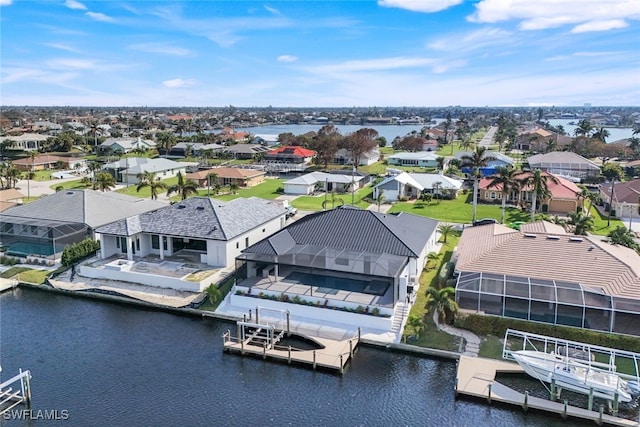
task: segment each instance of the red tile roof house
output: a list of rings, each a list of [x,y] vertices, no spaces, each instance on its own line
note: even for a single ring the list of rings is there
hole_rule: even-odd
[[[291,171],[304,171],[308,166],[313,158],[317,153],[313,150],[306,149],[298,146],[283,146],[265,153],[264,162],[270,170]]]
[[[548,179],[547,186],[551,196],[544,199],[540,205],[543,212],[567,215],[565,214],[577,211],[584,208],[584,200],[579,196],[581,189],[574,183],[566,179],[559,176],[546,173],[542,173],[545,175],[553,175],[559,183],[555,183]],[[491,177],[481,179],[479,186],[479,200],[483,202],[492,203],[501,203],[502,199],[502,186],[500,185],[490,187]],[[518,191],[511,191],[508,197],[508,203],[516,205],[523,205],[531,202],[533,195],[530,185]],[[525,178],[531,173],[523,173],[520,177],[521,180]]]
[[[617,217],[624,218],[640,218],[640,177],[626,182],[615,182],[613,188],[613,195],[612,206]],[[611,182],[600,185],[600,197],[608,204],[611,198]]]
[[[497,224],[492,224],[465,228],[452,259],[456,264],[456,299],[462,311],[528,320],[640,336],[640,255],[628,248],[603,242],[599,237],[577,236],[566,233],[561,226],[540,221],[523,225],[519,231]]]

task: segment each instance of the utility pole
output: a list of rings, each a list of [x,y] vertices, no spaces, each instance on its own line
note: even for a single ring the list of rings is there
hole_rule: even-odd
[[[354,163],[352,171],[352,181],[351,185],[352,199],[351,205],[354,206],[355,206],[354,200],[355,198],[355,176],[356,170],[355,163]]]
[[[608,215],[607,222],[607,228],[609,228],[610,224],[611,214],[613,207],[612,203],[613,199],[614,189],[615,178],[612,178],[611,183],[610,199]]]

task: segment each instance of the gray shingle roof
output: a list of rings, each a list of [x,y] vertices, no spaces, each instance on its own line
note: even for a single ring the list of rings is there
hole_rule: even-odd
[[[217,240],[229,240],[278,217],[284,216],[286,212],[284,208],[273,202],[255,197],[247,198],[239,198],[228,202],[202,197],[193,197],[155,211],[138,215],[135,220],[131,218],[120,220],[96,229],[96,233],[116,235],[129,235],[141,232],[176,236]]]
[[[410,214],[390,215],[343,206],[335,209],[306,216],[277,233],[247,248],[242,252],[278,255],[292,248],[293,244],[344,249],[355,251],[367,251],[372,253],[416,257],[422,250],[438,225],[438,221]]]
[[[1,214],[0,221],[5,222],[11,222],[11,216],[48,220],[52,220],[71,223],[83,223],[93,228],[130,216],[157,209],[167,205],[164,203],[130,196],[114,192],[101,192],[90,190],[64,190],[36,200],[30,203],[8,209]]]

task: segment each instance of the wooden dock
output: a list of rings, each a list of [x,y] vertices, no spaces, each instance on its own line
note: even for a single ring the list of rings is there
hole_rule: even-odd
[[[16,288],[18,284],[18,282],[16,279],[12,279],[0,278],[0,293],[1,293],[7,290]]]
[[[558,402],[530,396],[516,391],[496,381],[496,373],[524,373],[523,369],[516,363],[498,360],[473,357],[461,356],[458,363],[455,390],[456,395],[460,394],[473,397],[486,399],[489,404],[493,401],[520,406],[526,411],[530,408],[542,411],[558,414],[564,418],[569,417],[593,421],[600,425],[605,424],[619,426],[640,426],[640,423],[603,413],[602,409],[594,411],[568,405],[564,402]]]
[[[324,338],[303,336],[305,338],[316,342],[324,348],[313,350],[301,350],[293,348],[289,346],[280,346],[276,345],[271,348],[265,345],[252,344],[251,336],[243,341],[238,338],[232,337],[228,331],[223,337],[224,344],[223,351],[232,352],[243,355],[249,355],[277,360],[306,365],[314,369],[321,368],[336,371],[342,374],[348,361],[353,357],[360,339],[356,336],[350,339],[337,341]]]

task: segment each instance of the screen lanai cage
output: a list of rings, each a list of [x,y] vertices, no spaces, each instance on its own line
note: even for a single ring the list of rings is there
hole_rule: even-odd
[[[62,252],[65,246],[81,241],[90,235],[90,231],[86,224],[64,222],[52,220],[3,215],[0,227],[0,243],[7,255],[26,257],[30,255],[47,258],[52,257]]]
[[[318,287],[377,295],[385,295],[393,285],[394,300],[397,300],[398,278],[408,262],[408,257],[395,255],[345,249],[330,248],[305,244],[299,244],[278,255],[253,252],[244,252],[236,258],[237,283],[264,278],[270,278],[277,282],[294,283],[301,285]]]
[[[600,290],[573,282],[537,279],[535,278],[473,272],[461,272],[458,277],[456,287],[456,299],[460,308],[493,315],[602,331],[640,336],[640,300],[609,295]]]

